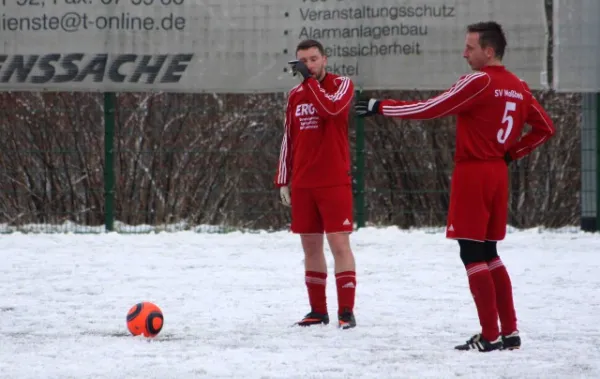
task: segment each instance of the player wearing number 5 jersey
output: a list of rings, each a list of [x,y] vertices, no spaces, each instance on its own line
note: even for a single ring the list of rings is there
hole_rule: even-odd
[[[501,26],[493,21],[468,25],[464,57],[475,72],[463,76],[453,85],[440,95],[424,101],[407,101],[368,99],[358,101],[354,108],[359,116],[381,115],[409,119],[430,119],[454,115],[457,119],[455,162],[450,191],[450,200],[446,237],[458,240],[461,258],[466,268],[470,289],[474,298],[482,330],[457,349],[485,351],[520,348],[521,341],[518,332],[510,278],[497,252],[496,242],[504,239],[506,231],[508,200],[508,162],[522,158],[547,141],[556,132],[551,119],[533,96],[527,84],[505,68],[502,63],[506,42]],[[525,123],[531,126],[530,132],[522,136]]]

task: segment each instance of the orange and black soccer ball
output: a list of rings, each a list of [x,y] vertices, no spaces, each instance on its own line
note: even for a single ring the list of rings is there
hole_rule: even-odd
[[[142,335],[149,338],[153,338],[159,334],[163,326],[164,320],[163,314],[160,308],[156,305],[150,302],[142,302],[131,307],[127,314],[126,321],[127,319],[127,329],[135,336]]]

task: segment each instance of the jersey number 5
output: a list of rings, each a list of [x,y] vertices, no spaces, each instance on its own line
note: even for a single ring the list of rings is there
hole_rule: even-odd
[[[516,110],[516,102],[506,102],[505,107],[504,114],[502,119],[502,123],[507,124],[506,129],[499,129],[497,135],[497,139],[499,143],[504,144],[508,138],[512,130],[513,126],[513,117],[508,113]]]

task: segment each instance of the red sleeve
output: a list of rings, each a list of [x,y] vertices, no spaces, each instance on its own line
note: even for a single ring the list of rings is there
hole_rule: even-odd
[[[339,85],[336,92],[331,94],[328,93],[322,88],[317,80],[313,78],[309,78],[302,83],[303,87],[315,108],[320,116],[326,118],[334,117],[345,111],[349,111],[350,104],[354,95],[354,86],[352,81],[347,77],[339,77]]]
[[[291,127],[290,100],[291,94],[290,94],[287,101],[286,108],[284,126],[284,131],[280,150],[280,154],[277,168],[274,182],[277,187],[288,185],[291,177],[292,162],[292,154],[291,150],[292,146],[291,135]]]
[[[513,159],[517,160],[532,152],[536,148],[544,143],[555,134],[555,128],[551,119],[536,99],[532,95],[532,100],[528,110],[525,122],[531,126],[531,130],[509,149],[508,152]]]
[[[463,76],[447,90],[441,94],[424,101],[414,101],[382,100],[380,103],[379,113],[389,117],[395,117],[409,119],[431,119],[459,113],[468,109],[477,101],[477,96],[481,93],[489,86],[491,79],[487,73],[481,72],[478,72]]]

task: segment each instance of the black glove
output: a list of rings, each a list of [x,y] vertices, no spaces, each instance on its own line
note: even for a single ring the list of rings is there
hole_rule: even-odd
[[[370,99],[366,99],[358,100],[354,107],[357,117],[368,117],[379,113],[380,100],[372,98]]]
[[[513,160],[513,159],[509,153],[510,152],[506,152],[504,156],[504,159],[507,165],[511,163]]]
[[[297,60],[293,60],[288,62],[291,68],[292,74],[294,77],[298,74],[300,74],[304,80],[312,76],[308,68],[304,63],[303,61]]]

